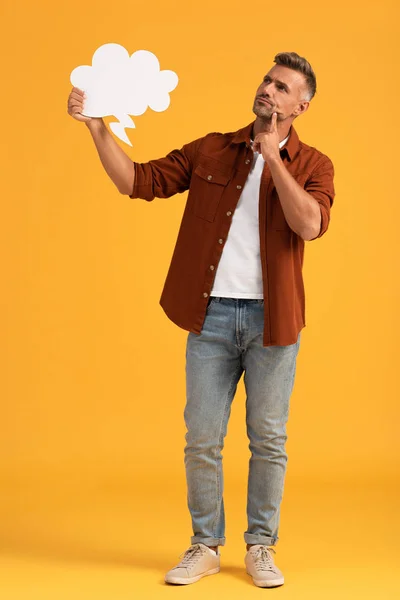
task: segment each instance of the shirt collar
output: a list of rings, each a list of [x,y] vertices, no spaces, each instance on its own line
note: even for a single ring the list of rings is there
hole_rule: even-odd
[[[280,149],[281,156],[286,152],[287,156],[291,162],[300,148],[300,143],[298,135],[292,123],[289,132],[289,138],[285,145]],[[241,143],[245,142],[250,148],[251,143],[251,139],[250,137],[255,120],[244,127],[235,132],[234,136],[232,139],[231,143]]]

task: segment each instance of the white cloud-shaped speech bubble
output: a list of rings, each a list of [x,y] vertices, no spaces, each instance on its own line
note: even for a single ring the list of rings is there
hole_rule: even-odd
[[[113,115],[120,121],[109,124],[112,131],[119,139],[132,146],[124,128],[136,128],[129,115],[142,115],[149,107],[156,112],[166,111],[170,103],[169,93],[177,87],[178,79],[177,74],[170,70],[160,70],[160,65],[156,56],[151,52],[144,50],[138,50],[130,56],[128,52],[123,46],[113,43],[101,45],[95,52],[92,59],[92,66],[85,65],[77,67],[71,72],[70,79],[72,85],[84,91],[87,96],[82,114],[91,117],[101,117]]]

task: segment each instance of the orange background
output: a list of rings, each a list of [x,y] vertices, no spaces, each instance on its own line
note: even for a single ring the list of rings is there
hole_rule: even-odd
[[[190,542],[191,525],[186,503],[186,485],[183,460],[186,332],[169,321],[158,302],[172,254],[187,194],[147,202],[121,195],[104,171],[88,129],[66,114],[70,72],[78,65],[90,64],[93,53],[102,43],[118,42],[131,53],[142,48],[156,53],[162,69],[173,69],[180,78],[168,111],[133,117],[137,129],[127,131],[134,147],[118,142],[131,159],[142,162],[159,157],[210,131],[233,131],[251,122],[254,92],[279,51],[295,51],[309,60],[317,76],[317,92],[306,114],[293,122],[301,140],[326,153],[334,162],[336,197],[325,237],[305,245],[306,327],[303,331],[288,427],[288,464],[276,562],[288,579],[278,593],[291,598],[375,598],[371,584],[379,581],[380,598],[395,597],[394,567],[398,559],[399,523],[397,519],[399,448],[398,424],[399,254],[398,248],[399,198],[396,173],[399,83],[399,14],[397,2],[337,2],[325,6],[317,2],[273,4],[224,1],[134,3],[117,0],[112,3],[87,1],[82,3],[4,2],[0,41],[3,60],[1,163],[3,168],[1,236],[2,254],[0,477],[1,538],[4,546],[0,590],[6,599],[19,598],[151,598],[180,592],[163,585],[163,576]],[[260,593],[243,572],[246,490],[249,453],[245,427],[243,378],[233,404],[224,453],[227,546],[222,551],[222,572],[185,589],[192,599],[211,593],[252,594]]]

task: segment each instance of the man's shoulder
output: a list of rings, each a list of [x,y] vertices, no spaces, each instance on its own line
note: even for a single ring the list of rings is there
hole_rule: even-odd
[[[300,149],[300,153],[308,158],[307,162],[315,168],[326,167],[333,167],[333,163],[331,159],[328,155],[317,148],[304,142],[299,140]]]
[[[238,130],[228,131],[211,131],[206,134],[201,138],[200,151],[207,153],[224,149],[231,145],[233,141],[238,140],[238,135],[241,135],[242,129]]]
[[[211,131],[197,137],[189,142],[185,144],[190,145],[202,146],[203,144],[207,145],[211,145],[215,144],[223,145],[231,142],[239,131],[234,131],[227,132],[219,131]]]
[[[220,131],[212,131],[206,134],[205,133],[204,139],[208,139],[206,140],[211,141],[213,140],[222,142],[226,140],[230,141],[237,135],[240,130],[237,130],[233,131],[226,132]]]

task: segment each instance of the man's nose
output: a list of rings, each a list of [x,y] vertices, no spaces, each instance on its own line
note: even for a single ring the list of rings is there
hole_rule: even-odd
[[[264,83],[262,87],[262,94],[271,97],[271,91],[273,90],[269,90],[269,85],[270,87],[271,83]]]

